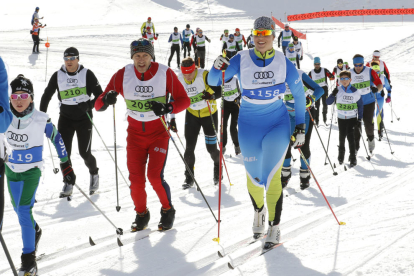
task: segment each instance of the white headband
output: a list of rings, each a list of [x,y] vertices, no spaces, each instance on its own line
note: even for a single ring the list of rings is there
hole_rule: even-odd
[[[379,58],[380,54],[380,51],[374,51],[373,56],[378,56]]]

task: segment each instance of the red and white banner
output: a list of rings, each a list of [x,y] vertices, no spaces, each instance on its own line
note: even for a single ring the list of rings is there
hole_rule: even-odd
[[[407,9],[373,9],[351,10],[346,10],[326,11],[310,13],[291,15],[287,16],[287,21],[296,21],[328,17],[334,17],[357,16],[362,16],[385,15],[403,15],[414,14],[414,9],[411,8]]]
[[[295,34],[296,35],[297,35],[299,39],[305,39],[306,41],[306,34],[304,34],[290,27],[290,28]],[[276,25],[277,25],[281,28],[284,29],[284,23],[283,23],[272,16],[272,18]]]

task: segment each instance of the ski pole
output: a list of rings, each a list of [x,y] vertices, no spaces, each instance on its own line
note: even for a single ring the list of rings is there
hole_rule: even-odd
[[[184,150],[186,149],[183,143],[178,134],[178,132],[176,132],[176,136],[177,136]]]
[[[218,134],[214,122],[212,115],[210,106],[209,101],[206,100],[208,107],[210,115],[210,117],[212,121],[213,128],[216,133],[216,135]],[[223,155],[223,161],[227,175],[230,185],[230,186],[234,186],[233,185],[231,182],[227,168],[226,163]],[[217,141],[218,143],[219,148],[221,143],[220,144],[221,138],[220,141]],[[221,151],[220,154],[222,154]]]
[[[339,225],[346,225],[346,223],[344,222],[339,222],[339,221],[336,216],[332,208],[319,184],[308,163],[305,157],[300,148],[298,148],[299,151],[302,159],[306,165],[319,189],[324,198],[332,213]]]
[[[49,147],[51,158],[53,166],[53,171],[56,175],[59,171],[59,169],[55,167],[54,161],[52,153],[49,139],[47,139]]]
[[[14,276],[18,276],[18,274],[14,265],[11,257],[8,250],[5,242],[1,233],[0,231],[0,240],[4,251],[10,266],[13,272]]]
[[[328,138],[327,149],[327,153],[329,149],[330,140],[330,137],[333,123],[333,119],[334,113],[332,112],[331,124],[329,133]],[[325,160],[325,164],[323,165],[327,165],[328,164],[327,161],[327,156],[329,155],[326,155]]]
[[[45,83],[47,80],[47,73],[48,57],[48,48],[50,47],[50,43],[48,41],[48,36],[47,38],[47,42],[45,44],[46,50],[47,48],[46,57],[46,62],[45,77]]]
[[[99,136],[105,147],[112,159],[115,163],[118,169],[118,170],[123,178],[125,183],[129,188],[130,186],[126,180],[126,179],[123,174],[122,172],[117,165],[117,162],[116,164],[115,160],[109,150],[100,134],[89,114],[86,112],[87,115],[91,122],[93,126],[97,132]]]
[[[333,171],[333,175],[338,175],[338,174],[335,170],[333,165],[332,164],[324,145],[318,130],[318,128],[317,128],[313,118],[309,109],[306,109],[309,114],[311,120],[315,127],[315,129],[317,133],[322,145],[331,167]]]
[[[393,115],[392,102],[390,102],[391,110],[391,123],[393,123]]]
[[[159,118],[164,126],[167,133],[172,141],[180,156],[186,167],[187,171],[190,175],[194,181],[203,198],[211,212],[213,216],[217,223],[217,219],[209,204],[202,191],[200,187],[195,179],[194,175],[191,171],[190,168],[185,160],[173,138],[170,132],[169,131],[167,126],[163,118],[160,116]]]
[[[389,138],[388,137],[387,131],[385,127],[384,121],[382,121],[383,123],[383,125],[387,138],[391,153],[391,154],[395,154],[394,153],[392,150]],[[376,99],[375,100],[378,110],[380,110],[380,114],[382,113],[382,109],[381,111],[379,107],[379,105]]]
[[[397,118],[398,122],[400,119],[395,112],[392,106],[392,101],[391,103],[391,109],[393,114],[394,112],[394,114]]]
[[[117,166],[117,152],[116,135],[116,128],[115,111],[115,105],[113,105],[113,114],[114,132],[114,146],[115,164],[115,169],[116,185],[116,189],[117,203],[116,210],[119,212],[121,208],[121,207],[119,204],[119,200],[118,183],[118,175]]]
[[[222,82],[221,89],[222,87],[221,104],[221,115],[220,136],[220,144],[219,149],[220,147],[219,168],[219,189],[218,210],[218,237],[213,239],[213,241],[216,241],[219,245],[220,239],[220,225],[221,219],[220,221],[221,211],[221,191],[222,177],[222,173],[223,147],[222,149],[223,143],[223,124],[224,118],[223,120],[224,114],[224,92],[225,74],[225,70],[222,70]],[[223,52],[222,56],[226,59],[226,51],[223,50]]]
[[[120,235],[123,235],[123,229],[121,228],[116,227],[116,226],[105,214],[91,199],[87,196],[79,186],[75,183],[74,185],[87,199],[105,218],[116,230],[116,234],[118,235],[117,240],[117,242],[119,246],[123,246],[123,245],[119,238]],[[91,238],[89,238],[91,243],[91,245],[95,245]]]
[[[362,130],[359,124],[358,128],[361,136],[361,138],[363,142],[363,144],[367,154],[367,157],[365,157],[369,160],[371,159],[370,154],[369,156],[368,151],[366,147],[365,141],[363,137]]]

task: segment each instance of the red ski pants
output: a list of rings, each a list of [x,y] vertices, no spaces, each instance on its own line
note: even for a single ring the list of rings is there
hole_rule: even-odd
[[[141,129],[137,130],[130,126],[128,127],[127,146],[127,165],[129,172],[129,179],[131,183],[130,189],[132,198],[135,206],[135,211],[139,213],[145,212],[147,205],[147,195],[145,189],[146,178],[145,171],[147,166],[147,175],[148,179],[158,196],[163,208],[167,209],[171,207],[171,197],[170,188],[164,179],[164,169],[166,162],[168,150],[169,138],[163,126],[158,124],[154,130],[154,124],[148,124],[148,130],[143,133]]]

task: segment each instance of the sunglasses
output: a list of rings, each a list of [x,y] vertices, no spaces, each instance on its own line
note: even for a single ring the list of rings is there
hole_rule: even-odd
[[[342,66],[344,64],[342,63],[338,63],[338,66]]]
[[[273,34],[273,30],[256,30],[256,29],[252,31],[252,34],[255,36],[269,36]]]
[[[340,80],[342,81],[346,80],[350,80],[350,78],[348,77],[344,77],[342,78],[341,76]]]
[[[151,42],[147,40],[143,40],[139,41],[133,41],[131,44],[131,46],[135,47],[140,46],[146,46],[150,45]]]
[[[204,32],[200,31],[197,33],[201,34]]]
[[[364,66],[363,63],[359,63],[361,64],[354,64],[355,67],[363,67]]]
[[[373,58],[379,59],[381,57],[379,56],[373,56]]]
[[[64,57],[63,59],[66,61],[72,61],[78,58],[78,56],[73,56],[71,57]]]
[[[316,63],[313,65],[317,66],[320,66],[320,63]]]
[[[18,100],[20,98],[21,100],[25,100],[29,98],[30,94],[26,93],[21,93],[23,94],[11,94],[11,99],[14,100]]]

